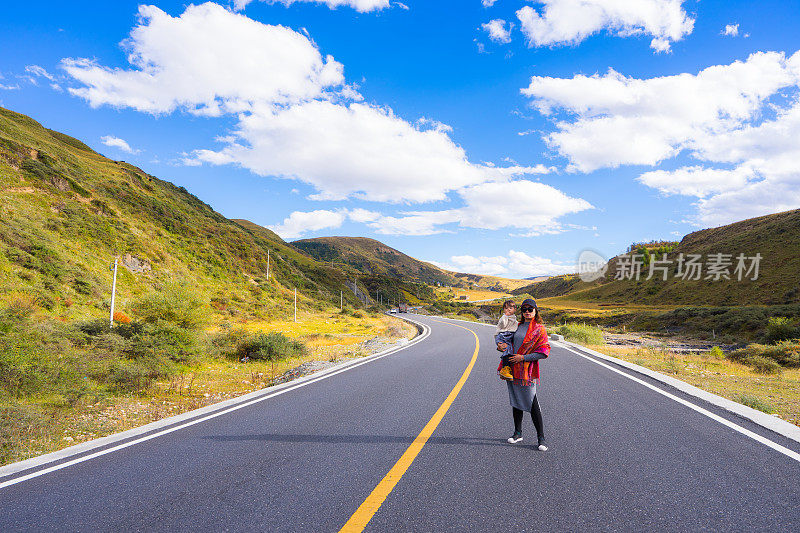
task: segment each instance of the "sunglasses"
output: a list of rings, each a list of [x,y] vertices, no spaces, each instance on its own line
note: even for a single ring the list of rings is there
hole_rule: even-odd
[[[521,310],[523,312],[533,312],[535,308],[531,307],[522,307]]]

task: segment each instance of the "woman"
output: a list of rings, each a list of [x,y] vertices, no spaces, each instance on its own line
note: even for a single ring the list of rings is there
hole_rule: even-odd
[[[548,357],[550,350],[547,334],[541,319],[536,302],[532,299],[526,299],[521,304],[522,318],[515,333],[512,345],[514,354],[508,360],[513,364],[512,369],[513,381],[507,381],[510,402],[512,407],[515,430],[513,435],[507,441],[512,444],[522,441],[522,423],[524,412],[530,412],[537,434],[539,451],[547,451],[544,441],[542,416],[536,394],[536,385],[539,380],[538,360]],[[497,344],[498,351],[504,351],[507,345],[501,342]]]

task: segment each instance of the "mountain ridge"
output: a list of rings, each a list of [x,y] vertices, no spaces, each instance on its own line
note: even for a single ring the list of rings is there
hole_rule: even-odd
[[[677,264],[673,264],[668,271],[668,279],[664,282],[662,273],[656,273],[652,279],[646,280],[649,268],[642,268],[640,279],[614,280],[625,254],[621,254],[606,261],[607,270],[603,278],[590,282],[583,282],[577,274],[562,275],[517,289],[516,294],[528,293],[536,297],[562,296],[587,302],[692,305],[775,305],[800,303],[800,289],[797,284],[800,267],[800,208],[748,219],[717,227],[698,230],[687,234],[667,251],[663,248],[653,256],[661,259],[666,252],[668,260],[682,254],[686,257],[690,254],[700,255],[704,264],[708,257],[718,254],[729,254],[733,263],[729,269],[730,280],[705,279],[706,271],[702,271],[701,280],[687,280],[676,278]],[[733,272],[736,262],[736,256],[741,253],[750,258],[760,254],[758,279],[754,280],[744,277],[740,282]],[[633,252],[643,252],[641,247]]]

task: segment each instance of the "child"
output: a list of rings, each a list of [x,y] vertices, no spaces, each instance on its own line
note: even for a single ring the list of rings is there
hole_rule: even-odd
[[[495,343],[504,343],[507,345],[501,357],[502,363],[502,368],[499,373],[501,378],[509,381],[513,380],[511,369],[508,359],[513,354],[513,343],[514,333],[518,326],[518,321],[515,315],[515,310],[516,306],[514,302],[509,300],[503,304],[503,315],[501,315],[496,328]]]

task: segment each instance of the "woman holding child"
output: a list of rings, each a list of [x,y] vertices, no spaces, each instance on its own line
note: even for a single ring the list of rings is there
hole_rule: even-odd
[[[516,325],[514,313],[515,303],[506,301],[503,307],[504,314],[498,324],[496,339],[498,351],[505,352],[497,372],[506,380],[512,409],[515,430],[513,435],[508,439],[509,444],[522,441],[522,423],[524,412],[530,412],[537,434],[539,451],[545,451],[542,416],[536,394],[536,386],[539,381],[539,360],[548,357],[550,350],[547,333],[541,319],[536,302],[532,299],[526,299],[521,304],[522,318]]]

